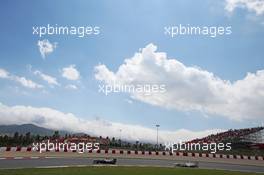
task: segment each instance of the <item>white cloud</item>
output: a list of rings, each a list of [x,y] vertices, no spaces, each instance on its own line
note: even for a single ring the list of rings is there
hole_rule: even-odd
[[[226,0],[226,3],[225,8],[228,12],[232,12],[237,8],[244,8],[250,11],[255,13],[257,15],[263,15],[264,13],[264,1],[262,0]]]
[[[0,68],[0,78],[8,78],[9,77],[9,73],[5,70]]]
[[[2,78],[17,82],[18,83],[25,87],[35,89],[39,88],[43,88],[43,86],[39,84],[34,82],[31,80],[24,78],[26,77],[21,77],[14,75],[10,74],[9,72],[5,70],[0,68],[0,78]]]
[[[125,99],[125,103],[126,102],[130,104],[133,104],[133,101],[130,99]]]
[[[64,113],[54,109],[48,108],[37,108],[29,106],[7,106],[0,103],[0,117],[1,115],[0,125],[3,124],[7,125],[12,124],[24,124],[31,123],[43,127],[58,130],[65,130],[75,132],[83,132],[94,135],[100,136],[119,137],[120,135],[120,129],[122,129],[122,139],[156,142],[156,131],[155,127],[151,128],[147,128],[139,125],[134,125],[119,123],[105,121],[101,119],[92,120],[92,121],[87,120],[78,118],[74,114],[70,113]],[[207,130],[198,132],[190,131],[185,129],[181,129],[176,131],[163,131],[161,128],[159,134],[159,139],[161,143],[167,141],[175,142],[181,140],[188,140],[209,135],[210,134],[222,131],[223,130]]]
[[[34,73],[34,74],[39,76],[45,81],[49,84],[52,85],[60,86],[60,84],[58,83],[56,78],[49,75],[45,74],[40,71],[36,70]]]
[[[110,84],[115,82],[119,84],[165,84],[166,86],[166,93],[154,93],[147,96],[141,93],[131,93],[130,96],[135,99],[151,104],[167,108],[171,108],[183,111],[188,111],[195,110],[207,114],[214,114],[228,117],[229,119],[236,120],[254,119],[263,120],[264,112],[264,70],[260,70],[255,73],[248,73],[244,79],[238,80],[232,83],[230,81],[221,79],[212,73],[197,67],[189,67],[180,62],[175,59],[168,59],[166,53],[156,52],[157,47],[152,44],[148,44],[141,52],[137,53],[131,58],[125,60],[115,73],[111,71],[104,65],[99,65],[95,67],[95,78],[102,81],[106,84]]]
[[[29,88],[35,89],[39,88],[43,88],[43,86],[39,84],[34,82],[31,80],[27,79],[24,77],[13,76],[12,79],[17,82],[21,84],[23,86]]]
[[[74,67],[77,67],[74,65],[70,65],[70,66],[63,68],[62,73],[62,77],[63,77],[69,80],[78,80],[80,78],[80,74],[78,70]]]
[[[79,88],[77,86],[72,84],[69,84],[65,86],[66,89],[77,90]]]
[[[45,59],[46,55],[50,54],[51,53],[56,49],[57,45],[57,43],[50,43],[49,40],[45,39],[41,41],[40,39],[37,44],[39,46],[39,50],[43,59]]]

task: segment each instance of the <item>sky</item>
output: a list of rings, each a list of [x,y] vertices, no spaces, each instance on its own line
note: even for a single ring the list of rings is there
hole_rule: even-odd
[[[264,0],[233,0],[219,1],[199,0],[195,1],[187,0],[178,0],[174,1],[166,0],[136,0],[88,1],[80,0],[74,1],[50,0],[44,2],[28,1],[0,1],[0,19],[1,23],[0,34],[0,103],[0,124],[18,124],[31,123],[48,128],[67,130],[75,132],[85,132],[92,135],[118,137],[125,139],[156,141],[156,124],[160,125],[160,141],[187,140],[230,129],[252,127],[263,125],[264,121],[264,60],[263,56],[264,26]],[[123,84],[166,84],[166,92],[147,95],[139,93],[113,93],[106,95],[99,91],[99,85],[112,85],[113,79]],[[173,37],[165,34],[164,27],[180,25],[189,26],[221,26],[226,27],[231,26],[232,34],[213,37],[205,35],[180,35]],[[48,26],[73,26],[77,27],[86,26],[99,27],[99,34],[93,34],[82,37],[75,35],[45,35],[41,37],[33,32],[33,27]]]

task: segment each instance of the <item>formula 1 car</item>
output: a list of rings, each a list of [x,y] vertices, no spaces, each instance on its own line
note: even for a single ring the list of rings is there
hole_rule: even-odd
[[[183,163],[174,163],[174,167],[183,167],[196,168],[198,167],[198,162],[185,162]]]
[[[93,164],[116,164],[117,160],[118,159],[114,158],[112,159],[99,159],[93,160]]]

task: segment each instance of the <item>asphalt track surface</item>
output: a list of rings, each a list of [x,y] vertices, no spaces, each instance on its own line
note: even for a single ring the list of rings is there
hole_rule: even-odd
[[[56,158],[34,159],[12,159],[0,160],[0,169],[24,168],[42,168],[40,167],[46,168],[53,167],[76,166],[87,166],[92,165],[93,160],[98,158],[84,158],[80,157],[76,158],[67,158],[63,157],[65,158]],[[199,162],[199,168],[208,169],[215,169],[226,170],[246,172],[253,172],[264,173],[264,166],[244,165],[233,164],[227,163],[205,162]],[[173,163],[179,163],[184,161],[174,160],[166,160],[144,159],[136,159],[122,158],[118,158],[117,161],[117,165],[126,166],[154,166],[169,167],[173,167]]]

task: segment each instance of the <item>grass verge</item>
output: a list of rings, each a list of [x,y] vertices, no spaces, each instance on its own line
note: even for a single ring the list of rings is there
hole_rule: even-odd
[[[150,167],[115,167],[105,166],[103,167],[78,167],[56,168],[42,168],[20,169],[6,169],[0,170],[0,175],[125,175],[165,175],[213,175],[256,175],[256,173],[237,172],[233,171],[215,170],[199,169],[177,168],[172,168]],[[259,174],[258,172],[258,175],[264,175],[264,174]]]

